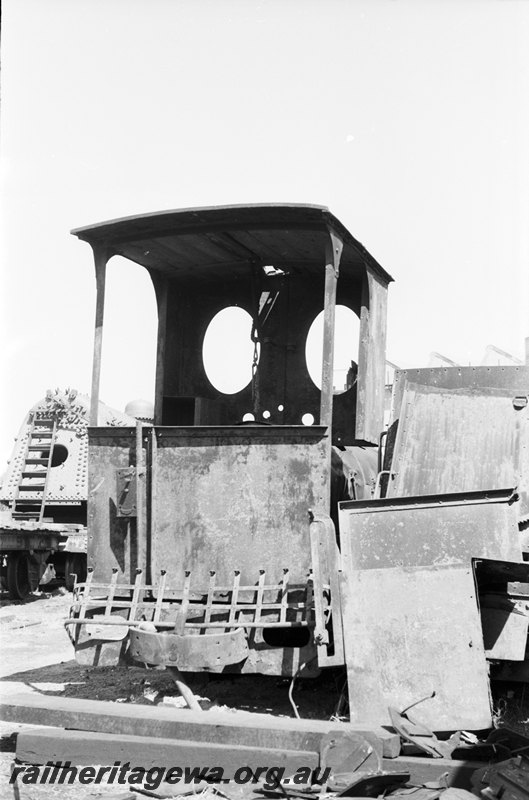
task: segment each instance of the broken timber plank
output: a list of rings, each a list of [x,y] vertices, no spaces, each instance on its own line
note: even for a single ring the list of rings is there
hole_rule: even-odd
[[[484,761],[469,761],[441,758],[417,757],[401,757],[391,759],[383,759],[382,767],[383,771],[398,772],[410,772],[410,783],[420,785],[430,781],[437,781],[441,776],[446,775],[447,786],[471,790],[471,777],[474,772],[484,766]]]
[[[400,737],[382,727],[316,720],[285,718],[246,712],[237,713],[209,711],[197,712],[187,709],[153,707],[41,695],[35,692],[22,692],[2,698],[0,706],[0,719],[37,725],[46,725],[116,734],[147,736],[200,742],[221,741],[226,744],[290,750],[319,751],[321,739],[330,731],[357,732],[375,735],[382,742],[383,757],[394,758],[400,753]]]
[[[200,742],[140,736],[105,734],[97,732],[76,731],[53,728],[45,729],[40,728],[19,732],[17,739],[16,757],[19,761],[32,764],[45,764],[49,762],[69,762],[73,767],[96,764],[111,765],[115,762],[122,764],[129,762],[132,768],[143,768],[176,766],[192,768],[197,766],[208,771],[212,765],[223,770],[223,779],[231,779],[237,770],[244,766],[256,769],[265,765],[284,768],[288,775],[301,768],[317,769],[319,762],[319,753],[300,750],[253,747],[213,742]]]

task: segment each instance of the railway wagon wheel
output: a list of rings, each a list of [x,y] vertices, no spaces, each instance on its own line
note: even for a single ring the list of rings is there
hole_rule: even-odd
[[[23,553],[13,553],[8,556],[7,561],[7,574],[6,576],[8,592],[11,599],[25,600],[32,590],[30,578],[30,571],[27,554]]]

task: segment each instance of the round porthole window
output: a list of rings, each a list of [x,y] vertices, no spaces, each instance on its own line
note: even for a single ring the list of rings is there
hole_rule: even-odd
[[[65,462],[68,456],[68,449],[64,445],[60,444],[55,444],[53,448],[51,462],[51,467],[55,467],[59,466]]]
[[[333,392],[339,394],[352,387],[356,381],[356,375],[358,356],[360,321],[354,312],[348,307],[341,305],[337,305],[335,311],[334,351]],[[324,314],[322,310],[314,320],[308,332],[306,344],[306,359],[308,372],[315,385],[321,390],[322,355],[323,349],[323,326]]]
[[[252,319],[249,313],[238,307],[232,306],[224,309],[217,313],[210,322],[205,334],[203,344],[203,363],[206,374],[211,384],[220,392],[224,394],[234,394],[245,388],[251,380],[254,345],[251,339]]]

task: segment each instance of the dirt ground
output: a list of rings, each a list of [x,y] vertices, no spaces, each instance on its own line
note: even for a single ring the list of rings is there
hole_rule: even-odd
[[[0,696],[29,687],[44,694],[152,705],[160,703],[179,706],[185,705],[167,672],[140,668],[89,668],[78,665],[74,659],[73,649],[63,624],[71,602],[71,594],[60,588],[33,596],[23,603],[0,599]],[[294,716],[288,695],[290,680],[266,676],[209,676],[202,674],[187,677],[204,710],[216,708]],[[0,797],[24,800],[50,800],[57,797],[72,797],[75,791],[76,800],[95,798],[133,798],[133,793],[125,787],[80,785],[64,786],[19,784],[17,788],[9,784],[12,763],[15,757],[16,735],[24,726],[14,723],[0,722]],[[339,671],[325,672],[320,678],[296,681],[293,697],[302,718],[328,719],[344,711],[345,674]],[[495,720],[498,725],[505,724],[529,737],[529,687],[524,684],[496,684],[494,691]]]
[[[87,668],[76,663],[73,648],[63,625],[71,602],[71,594],[60,588],[51,592],[34,595],[25,603],[0,600],[0,698],[28,686],[41,693],[59,696],[154,705],[159,703],[181,707],[185,705],[168,672],[134,667]],[[217,708],[294,716],[288,696],[290,680],[266,676],[231,676],[199,674],[187,677],[204,710]],[[345,676],[339,673],[326,673],[321,678],[296,682],[293,696],[301,717],[328,719],[335,713],[345,685]],[[72,797],[74,790],[76,799],[125,797],[131,800],[133,795],[126,787],[108,786],[82,786],[76,783],[72,786],[45,786],[19,785],[19,800],[45,800],[58,797]],[[9,780],[16,747],[16,734],[26,726],[14,723],[0,722],[0,798],[18,798]]]
[[[0,601],[0,640],[3,644],[0,662],[0,681],[21,682],[44,693],[79,698],[148,704],[163,702],[163,697],[179,698],[179,693],[167,672],[139,667],[114,667],[92,668],[78,665],[74,658],[74,650],[63,625],[71,602],[71,594],[57,589],[51,594],[34,595],[29,602],[15,604],[8,601]],[[187,676],[191,688],[201,699],[203,709],[227,707],[256,712],[295,716],[288,698],[290,680],[268,676],[243,676],[209,675],[204,673]],[[320,678],[296,681],[294,697],[300,716],[307,718],[328,719],[336,712],[341,693],[345,686],[345,675],[325,672]]]

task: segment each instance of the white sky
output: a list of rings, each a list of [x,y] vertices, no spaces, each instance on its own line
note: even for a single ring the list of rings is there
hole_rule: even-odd
[[[307,202],[327,205],[396,279],[390,290],[388,358],[402,366],[424,366],[433,349],[461,363],[479,363],[489,342],[523,359],[525,338],[529,333],[528,271],[529,255],[529,2],[523,0],[103,0],[4,0],[2,26],[2,259],[4,296],[1,374],[4,379],[0,472],[25,412],[51,388],[71,386],[89,392],[95,292],[91,249],[68,234],[71,228],[130,214],[198,205],[256,202]],[[154,349],[153,295],[139,267],[111,262],[102,398],[120,409],[132,397],[152,397],[153,369],[141,367]]]

